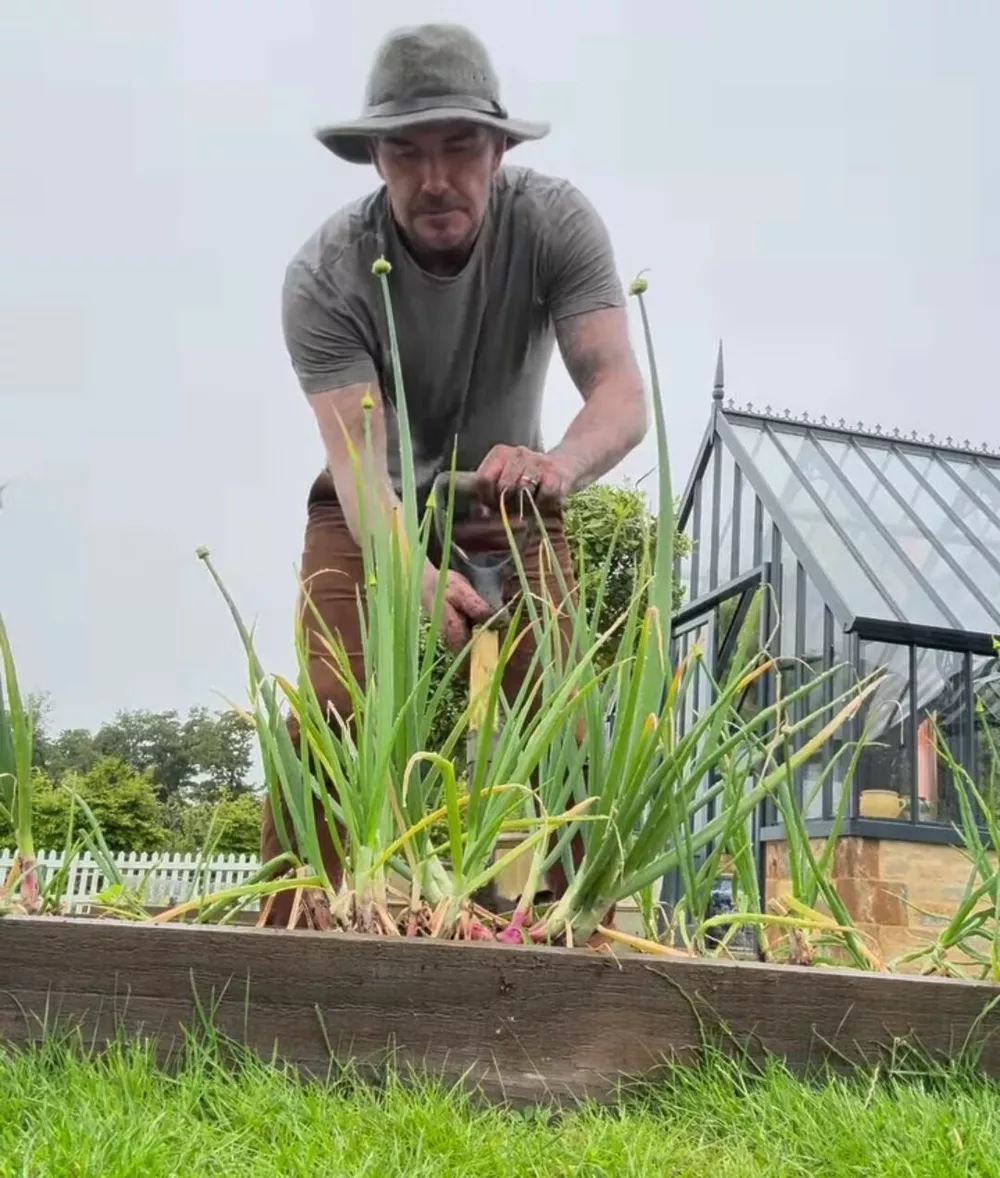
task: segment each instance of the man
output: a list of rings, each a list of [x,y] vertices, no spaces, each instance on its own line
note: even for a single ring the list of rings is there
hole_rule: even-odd
[[[628,333],[624,294],[605,227],[591,205],[571,184],[504,163],[509,148],[547,135],[548,126],[510,118],[500,101],[498,82],[486,48],[460,25],[429,24],[395,31],[382,43],[370,73],[362,118],[318,130],[316,138],[341,159],[375,168],[383,186],[331,216],[300,249],[287,268],[283,294],[283,329],[292,365],[315,416],[328,461],[309,493],[302,576],[313,604],[332,631],[339,631],[360,679],[363,669],[355,590],[363,575],[357,490],[344,430],[363,448],[364,399],[372,397],[371,425],[385,501],[398,503],[400,471],[388,337],[373,262],[383,255],[391,264],[391,285],[419,493],[424,497],[438,472],[449,469],[456,444],[458,469],[478,471],[486,504],[522,487],[532,491],[569,584],[573,575],[559,513],[564,498],[610,471],[643,437],[647,427],[645,392]],[[539,427],[546,370],[556,343],[584,404],[558,445],[546,450]],[[449,647],[461,649],[473,625],[493,612],[456,571],[447,573],[443,633]],[[317,642],[310,672],[320,698],[346,717],[351,709]],[[477,547],[507,548],[503,523],[495,516],[479,527]],[[526,640],[520,644],[504,687],[509,694],[522,682],[532,653]],[[281,850],[271,813],[265,809],[261,850],[265,860]],[[429,562],[425,571],[425,606],[433,603],[439,570]],[[291,901],[287,893],[272,907],[272,922],[287,923]],[[341,874],[330,842],[323,857],[335,882]],[[539,583],[537,552],[526,559],[528,577]],[[566,886],[563,872],[551,881],[557,892]]]

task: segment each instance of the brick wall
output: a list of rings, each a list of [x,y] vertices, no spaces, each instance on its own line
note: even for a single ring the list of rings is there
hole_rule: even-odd
[[[876,951],[886,962],[934,941],[955,913],[972,867],[959,847],[861,838],[840,838],[835,852],[832,881],[868,947]],[[768,901],[792,894],[786,843],[773,841],[766,848],[766,893]],[[810,840],[815,855],[822,854],[823,840]],[[920,969],[920,963],[898,967],[909,973]],[[967,959],[956,951],[948,956],[959,964]]]

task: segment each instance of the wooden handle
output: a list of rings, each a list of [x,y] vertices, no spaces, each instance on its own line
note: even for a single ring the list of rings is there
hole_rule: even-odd
[[[469,725],[470,731],[478,732],[482,724],[488,704],[490,683],[498,665],[499,651],[499,635],[497,629],[490,627],[478,626],[473,628],[473,636],[470,654],[470,704]]]

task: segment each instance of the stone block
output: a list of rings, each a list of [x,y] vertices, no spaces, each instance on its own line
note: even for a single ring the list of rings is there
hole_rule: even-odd
[[[792,883],[790,879],[786,878],[768,878],[766,885],[765,907],[772,900],[782,900],[787,896],[792,895]]]
[[[912,844],[884,844],[881,877],[888,880],[901,880],[914,883],[924,880],[933,880],[945,884],[963,884],[969,875],[970,865],[962,850],[958,847],[916,843]]]
[[[878,942],[887,966],[893,959],[911,952],[933,942],[934,936],[930,930],[919,929],[911,926],[883,926],[878,928]],[[917,972],[920,968],[920,963],[906,967],[905,972]]]
[[[833,858],[833,878],[838,880],[843,879],[859,879],[872,880],[880,877],[879,850],[879,840],[856,838],[839,838]]]
[[[912,868],[914,844],[905,844],[882,842],[879,851],[879,877],[888,881],[906,880],[910,877]]]
[[[929,878],[922,877],[906,884],[895,885],[906,888],[909,901],[916,908],[929,908],[935,910],[945,908],[950,912],[956,911],[964,894],[964,885],[940,882]]]
[[[890,885],[882,881],[865,879],[839,879],[834,885],[854,922],[879,926],[904,926],[909,922],[905,904],[906,890],[904,885]]]
[[[934,930],[936,935],[945,927],[954,915],[955,909],[954,904],[942,904],[931,901],[919,905],[919,910],[912,907],[909,911],[909,923],[911,927],[926,928]]]
[[[889,960],[933,942],[959,907],[972,867],[961,847],[871,839],[851,838],[839,840],[830,876],[856,928],[877,937],[879,953]],[[786,843],[771,843],[767,850],[768,876],[765,895],[769,901],[790,896],[792,889]],[[961,964],[971,964],[957,949],[948,956]],[[823,842],[811,839],[815,854],[822,854]],[[827,905],[820,900],[815,907],[829,916]],[[908,972],[917,972],[920,966],[906,967]],[[784,935],[775,931],[772,940]]]
[[[766,877],[770,879],[788,878],[789,874],[789,864],[787,843],[783,841],[767,843],[765,859]]]

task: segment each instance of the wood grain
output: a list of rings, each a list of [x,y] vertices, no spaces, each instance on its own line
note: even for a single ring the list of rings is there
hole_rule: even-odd
[[[499,657],[499,635],[495,628],[481,625],[473,628],[470,664],[469,698],[470,702],[468,723],[471,731],[478,735],[483,725],[489,702],[489,694]]]
[[[4,918],[0,920],[0,1038],[20,1044],[38,1038],[46,1019],[72,1020],[100,1043],[120,1029],[155,1036],[164,1052],[179,1044],[181,1028],[197,1026],[199,1005],[223,1031],[270,1058],[274,1053],[310,1072],[327,1072],[332,1055],[375,1065],[393,1050],[396,1062],[456,1081],[464,1073],[491,1098],[507,1097],[517,1103],[612,1095],[618,1079],[652,1074],[663,1059],[691,1059],[703,1032],[724,1025],[735,1040],[755,1053],[775,1053],[799,1073],[826,1062],[842,1068],[871,1060],[895,1039],[913,1037],[936,1055],[953,1057],[975,1031],[986,1040],[978,1063],[989,1075],[1000,1076],[999,1013],[982,1013],[1000,991],[988,984],[748,963],[605,956],[585,950],[516,948],[267,929],[140,925],[76,918]]]

